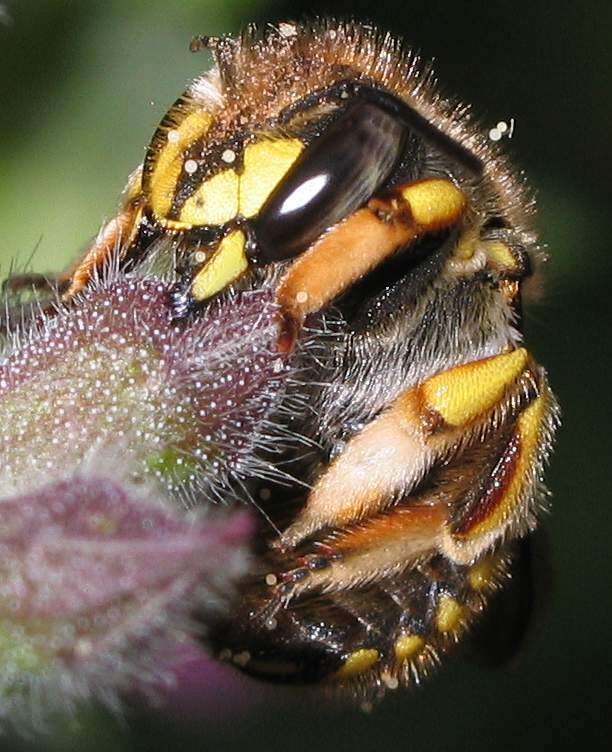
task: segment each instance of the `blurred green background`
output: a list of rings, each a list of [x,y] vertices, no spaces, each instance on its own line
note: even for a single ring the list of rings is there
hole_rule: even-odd
[[[326,706],[278,705],[273,698],[246,711],[233,708],[229,694],[227,713],[213,719],[190,713],[136,712],[124,724],[97,712],[80,729],[67,729],[38,743],[0,742],[3,749],[95,750],[162,749],[290,750],[462,750],[609,749],[611,607],[609,542],[612,535],[610,463],[610,246],[609,242],[612,3],[593,0],[580,3],[521,0],[398,2],[267,2],[263,0],[107,0],[100,2],[57,0],[15,0],[0,3],[0,272],[5,277],[12,261],[43,271],[62,269],[113,210],[127,175],[140,160],[153,128],[189,79],[208,65],[205,56],[186,51],[192,34],[235,31],[245,22],[326,13],[372,20],[401,35],[432,59],[444,87],[472,103],[488,124],[515,118],[515,135],[508,146],[539,192],[539,228],[552,256],[544,300],[529,312],[527,324],[530,347],[547,367],[563,408],[564,422],[548,481],[554,493],[554,512],[545,522],[549,554],[536,581],[548,581],[536,622],[515,662],[495,671],[459,657],[417,692],[393,696],[371,715]]]

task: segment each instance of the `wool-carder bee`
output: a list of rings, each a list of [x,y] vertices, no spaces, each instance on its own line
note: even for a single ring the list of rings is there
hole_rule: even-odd
[[[301,374],[288,388],[288,399],[301,398],[304,409],[287,418],[287,409],[269,414],[303,443],[288,441],[281,454],[284,481],[249,479],[266,519],[261,526],[251,575],[240,585],[241,602],[208,636],[216,653],[252,674],[281,681],[336,683],[372,696],[419,679],[462,634],[508,575],[514,542],[534,528],[547,497],[542,478],[559,413],[544,372],[521,341],[521,296],[542,255],[531,226],[534,204],[495,143],[474,124],[466,107],[439,94],[430,69],[394,38],[366,25],[330,22],[250,28],[237,38],[197,38],[193,46],[210,48],[216,61],[212,71],[194,80],[161,121],[141,167],[130,177],[122,207],[60,284],[68,303],[112,256],[128,271],[165,242],[175,260],[177,281],[173,302],[178,319],[193,317],[212,298],[233,289],[273,285],[279,314],[278,357]]]

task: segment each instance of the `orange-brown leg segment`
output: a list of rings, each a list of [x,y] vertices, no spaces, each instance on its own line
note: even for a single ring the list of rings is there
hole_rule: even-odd
[[[138,167],[130,177],[124,191],[123,204],[118,214],[106,223],[82,256],[67,270],[58,274],[21,274],[12,276],[4,283],[9,290],[16,292],[26,289],[45,290],[61,294],[62,300],[67,301],[83,290],[89,282],[95,272],[101,270],[117,252],[127,249],[135,237],[142,212],[143,197],[141,188],[142,168]]]
[[[128,247],[135,235],[142,214],[142,210],[138,202],[131,202],[103,227],[92,244],[71,270],[65,274],[71,282],[62,296],[62,300],[69,300],[83,290],[87,285],[96,271],[101,270],[120,249]]]
[[[449,180],[431,178],[413,182],[396,188],[388,199],[374,198],[366,206],[344,220],[330,230],[292,264],[279,284],[276,297],[282,310],[290,341],[308,314],[319,310],[402,247],[408,246],[424,234],[439,231],[456,224],[466,211],[465,195]]]
[[[84,289],[91,279],[95,271],[101,270],[116,253],[127,248],[135,237],[142,214],[142,208],[144,201],[142,190],[142,165],[132,172],[123,193],[123,201],[119,213],[103,226],[94,241],[81,258],[73,266],[66,275],[70,280],[70,284],[62,296],[62,300],[69,300]]]

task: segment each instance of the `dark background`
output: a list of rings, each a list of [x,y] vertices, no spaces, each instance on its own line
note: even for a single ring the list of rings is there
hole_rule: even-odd
[[[127,174],[140,160],[153,128],[188,80],[208,64],[204,56],[190,56],[186,46],[192,34],[236,31],[243,23],[325,13],[369,19],[402,36],[435,62],[443,87],[472,103],[487,124],[515,118],[515,136],[507,145],[539,193],[539,228],[552,256],[544,300],[530,310],[527,320],[528,344],[548,370],[563,409],[563,425],[548,480],[554,494],[553,514],[544,521],[546,535],[536,547],[537,610],[524,647],[511,663],[495,670],[459,656],[418,691],[392,696],[369,716],[325,704],[281,703],[250,685],[261,700],[249,709],[237,708],[230,693],[222,712],[134,712],[122,723],[96,710],[83,717],[80,729],[62,727],[46,740],[26,745],[28,749],[126,750],[130,749],[317,750],[512,750],[609,748],[611,607],[609,546],[612,533],[609,426],[610,422],[610,180],[612,3],[521,0],[398,2],[297,2],[170,0],[85,2],[16,0],[0,4],[0,130],[0,274],[7,275],[12,260],[46,271],[65,266],[113,209]],[[4,749],[23,749],[23,743],[6,741]]]

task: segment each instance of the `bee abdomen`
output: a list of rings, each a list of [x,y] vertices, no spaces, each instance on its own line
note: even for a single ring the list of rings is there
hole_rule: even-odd
[[[388,690],[418,682],[437,665],[439,656],[455,643],[482,609],[487,597],[507,575],[509,555],[505,549],[483,557],[470,566],[458,566],[439,555],[426,562],[369,586],[320,594],[309,593],[284,602],[281,576],[266,574],[256,587],[250,582],[240,613],[234,614],[231,623],[220,624],[212,635],[213,648],[221,659],[234,663],[249,674],[272,681],[306,684],[324,681],[328,686],[356,694],[365,700],[373,699]]]

